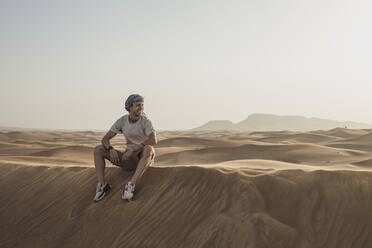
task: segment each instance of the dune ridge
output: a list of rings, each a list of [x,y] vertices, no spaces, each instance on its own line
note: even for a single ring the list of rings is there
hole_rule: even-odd
[[[224,172],[215,168],[185,167],[150,168],[142,179],[134,202],[123,202],[120,198],[120,191],[129,174],[117,168],[107,168],[107,177],[114,187],[110,195],[101,202],[95,204],[91,199],[94,193],[95,173],[93,168],[75,167],[71,168],[55,167],[19,166],[3,164],[0,184],[1,188],[0,197],[3,204],[0,209],[2,227],[0,241],[1,247],[155,247],[298,247],[370,247],[372,243],[370,232],[372,225],[372,215],[370,210],[372,206],[372,172],[335,171],[319,171],[306,172],[299,170],[284,170],[258,175],[248,169],[244,170],[238,168]]]

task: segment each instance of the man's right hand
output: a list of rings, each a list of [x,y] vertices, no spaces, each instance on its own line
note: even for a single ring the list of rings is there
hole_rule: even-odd
[[[115,149],[111,149],[110,152],[110,159],[111,163],[113,163],[115,165],[120,165],[120,162],[118,154],[116,150]]]

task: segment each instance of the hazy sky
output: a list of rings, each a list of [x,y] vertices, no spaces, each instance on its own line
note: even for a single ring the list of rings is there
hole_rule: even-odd
[[[0,126],[70,129],[108,129],[116,119],[125,113],[124,102],[129,94],[138,93],[145,97],[145,111],[152,120],[156,129],[186,129],[196,127],[210,120],[222,119],[237,122],[243,120],[251,113],[269,113],[283,115],[297,115],[372,123],[372,28],[371,2],[356,0],[262,0],[228,1],[206,0],[126,1],[28,0],[0,1]]]

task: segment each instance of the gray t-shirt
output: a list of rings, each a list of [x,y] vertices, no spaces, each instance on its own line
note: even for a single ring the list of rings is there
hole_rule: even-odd
[[[126,149],[131,149],[133,146],[138,145],[147,140],[149,135],[154,131],[155,131],[151,122],[150,119],[147,118],[145,114],[141,116],[141,117],[137,122],[133,123],[129,122],[129,115],[127,114],[118,119],[112,126],[110,130],[118,134],[123,133],[125,137],[127,143],[125,144],[127,145]]]

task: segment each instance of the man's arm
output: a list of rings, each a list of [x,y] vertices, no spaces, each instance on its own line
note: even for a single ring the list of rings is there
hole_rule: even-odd
[[[149,138],[144,142],[142,143],[145,145],[149,145],[153,146],[157,144],[157,138],[156,133],[154,130],[149,136]]]
[[[142,151],[144,147],[144,145],[149,145],[153,146],[157,144],[157,138],[156,133],[154,130],[149,136],[147,140],[142,143],[142,145],[136,145],[135,147],[137,151]]]
[[[108,149],[110,145],[110,141],[108,140],[112,139],[115,135],[116,137],[116,133],[111,131],[112,130],[108,131],[104,137],[102,138],[101,142],[105,149],[108,150]]]

